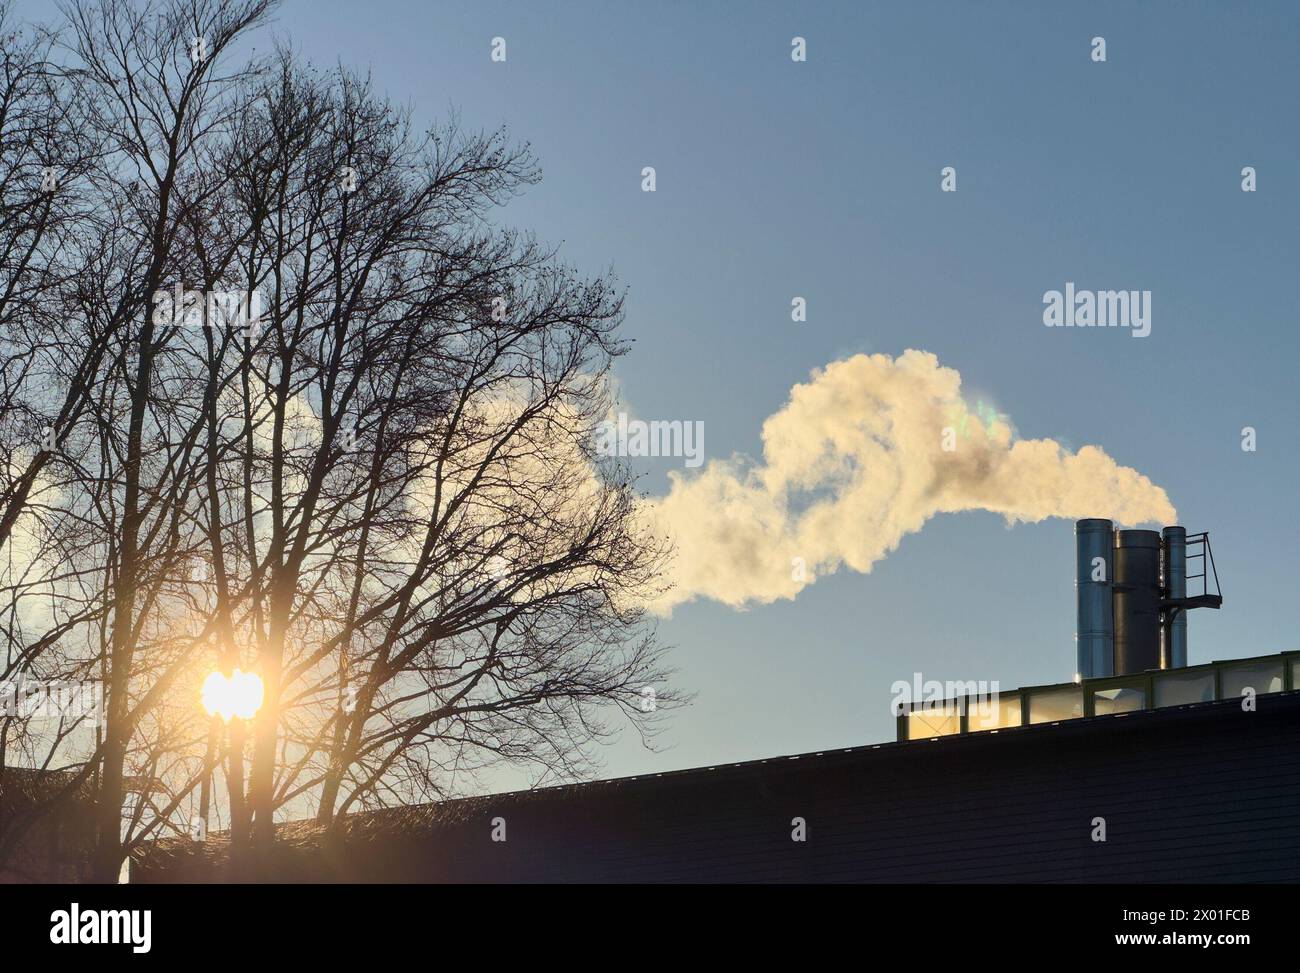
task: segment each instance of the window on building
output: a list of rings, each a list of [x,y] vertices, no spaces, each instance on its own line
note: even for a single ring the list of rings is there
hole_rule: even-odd
[[[1189,671],[1180,670],[1154,676],[1154,704],[1156,708],[1212,701],[1215,697],[1215,679],[1213,670]]]
[[[1035,691],[1028,694],[1028,723],[1035,724],[1078,718],[1083,715],[1083,698],[1081,686],[1069,686]]]
[[[908,714],[907,721],[908,740],[914,740],[960,733],[960,715],[955,705],[948,702],[930,706],[919,707]]]
[[[1144,684],[1126,687],[1115,687],[1093,691],[1093,715],[1111,715],[1144,710],[1146,706],[1146,690]]]
[[[1021,700],[1018,692],[993,694],[968,700],[968,730],[975,731],[997,729],[1021,725]]]
[[[1284,678],[1281,660],[1268,661],[1225,666],[1221,670],[1221,697],[1225,699],[1238,698],[1246,694],[1246,690],[1252,690],[1257,695],[1282,691],[1284,687]]]

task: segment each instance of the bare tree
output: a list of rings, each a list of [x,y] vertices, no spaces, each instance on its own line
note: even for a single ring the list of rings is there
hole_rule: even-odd
[[[34,506],[29,488],[12,521],[43,531],[42,551],[9,586],[58,606],[38,638],[51,661],[104,673],[108,703],[102,740],[74,766],[96,778],[100,819],[95,876],[110,881],[131,845],[213,813],[226,814],[237,846],[268,852],[277,814],[312,815],[325,825],[356,809],[434,799],[477,786],[476,773],[501,761],[532,768],[536,782],[590,774],[591,743],[611,732],[616,711],[650,735],[658,709],[675,701],[644,604],[656,596],[666,546],[643,526],[629,470],[592,452],[593,426],[609,412],[609,368],[627,346],[616,337],[624,297],[608,275],[585,280],[529,235],[495,226],[492,212],[540,177],[532,154],[501,131],[475,132],[453,118],[424,132],[347,69],[316,73],[285,52],[231,69],[238,45],[270,12],[264,0],[177,0],[139,5],[107,0],[69,6],[60,60],[41,50],[30,55],[66,86],[95,152],[77,162],[83,187],[66,219],[81,248],[46,279],[67,333],[59,367],[80,382],[63,425],[57,490]],[[266,689],[248,755],[241,721],[226,728],[197,712],[197,687],[208,671],[255,670]],[[42,334],[35,311],[16,306],[16,359]],[[230,316],[189,293],[236,295],[246,314]],[[26,401],[16,393],[0,420],[19,423]],[[218,768],[226,786],[220,801],[210,785]],[[4,264],[4,284],[23,275]]]

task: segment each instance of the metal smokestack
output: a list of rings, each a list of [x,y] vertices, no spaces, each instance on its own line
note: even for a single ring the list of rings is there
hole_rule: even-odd
[[[1080,678],[1096,678],[1114,674],[1114,622],[1112,600],[1112,589],[1114,557],[1114,530],[1112,520],[1090,518],[1076,521],[1076,570],[1077,622],[1076,635],[1077,673]]]
[[[1207,532],[1189,536],[1182,526],[1167,526],[1160,533],[1152,530],[1115,530],[1111,520],[1092,518],[1076,521],[1077,677],[1086,679],[1137,674],[1151,670],[1187,667],[1186,613],[1193,608],[1219,609],[1224,604]],[[1188,582],[1199,580],[1201,592],[1188,596]],[[1200,572],[1188,574],[1189,557]]]
[[[1153,530],[1122,530],[1117,532],[1114,560],[1114,673],[1121,676],[1160,668],[1161,610],[1160,571],[1161,535]]]
[[[1168,526],[1163,529],[1163,598],[1175,601],[1185,599],[1187,595],[1186,540],[1186,529],[1180,526]],[[1162,633],[1163,639],[1161,664],[1163,668],[1180,668],[1187,666],[1187,628],[1186,607],[1169,607]]]

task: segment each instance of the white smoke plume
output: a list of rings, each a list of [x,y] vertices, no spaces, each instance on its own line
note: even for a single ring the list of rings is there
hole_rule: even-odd
[[[936,514],[975,510],[998,512],[1011,524],[1056,518],[1107,517],[1125,524],[1176,523],[1176,513],[1165,491],[1135,470],[1118,464],[1096,445],[1073,452],[1051,439],[1017,439],[1006,417],[970,407],[961,395],[961,376],[928,352],[909,350],[897,357],[861,354],[829,364],[792,389],[787,404],[763,423],[763,461],[713,460],[698,473],[673,472],[669,494],[646,502],[656,529],[666,532],[676,545],[671,592],[653,607],[661,613],[700,597],[737,607],[794,598],[802,588],[843,566],[864,574]]]

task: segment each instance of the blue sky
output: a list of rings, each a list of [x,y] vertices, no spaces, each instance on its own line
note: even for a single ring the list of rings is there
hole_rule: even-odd
[[[626,331],[637,343],[617,371],[628,403],[638,415],[704,420],[708,457],[760,453],[760,424],[815,367],[856,352],[932,351],[962,374],[967,392],[1010,414],[1020,435],[1096,445],[1166,488],[1190,530],[1210,529],[1227,600],[1222,613],[1197,612],[1190,621],[1191,662],[1296,648],[1288,610],[1300,549],[1293,485],[1300,476],[1293,365],[1296,361],[1300,67],[1293,51],[1300,13],[1280,5],[1088,4],[1087,13],[1028,3],[560,3],[288,2],[277,25],[312,60],[372,67],[377,85],[427,119],[455,105],[469,125],[505,125],[539,155],[545,178],[501,218],[563,245],[565,259],[593,273],[611,265],[630,289]],[[604,754],[608,774],[621,775],[892,739],[888,686],[918,670],[929,677],[998,679],[1004,687],[1067,680],[1074,672],[1073,524],[1063,519],[1009,529],[992,513],[937,517],[868,575],[842,571],[787,601],[740,611],[704,601],[680,607],[661,630],[694,705],[673,715],[656,754],[644,752],[631,734]],[[1152,290],[1153,334],[1043,328],[1042,294],[1071,280],[1082,286]],[[645,489],[662,493],[672,461],[649,461]],[[939,170],[957,167],[958,192],[939,192]],[[790,321],[791,296],[808,298],[808,322]],[[1259,191],[1242,193],[1240,169],[1257,167]],[[790,61],[790,37],[807,38],[808,61]],[[1258,451],[1240,450],[1242,426],[1258,429]],[[1089,40],[1107,38],[1107,62],[1092,63]],[[640,170],[656,167],[657,192],[641,193]],[[492,37],[507,39],[507,62],[489,60]]]
[[[629,287],[626,335],[637,341],[617,372],[628,406],[641,416],[703,420],[708,457],[760,453],[760,424],[814,368],[854,353],[925,349],[962,374],[966,393],[1010,415],[1020,436],[1096,445],[1166,488],[1188,530],[1211,530],[1226,602],[1223,612],[1195,612],[1188,627],[1191,663],[1297,648],[1289,613],[1300,547],[1293,486],[1300,476],[1296,400],[1300,61],[1294,51],[1300,12],[1293,4],[961,3],[475,2],[287,0],[275,28],[311,60],[371,69],[378,87],[428,121],[455,107],[471,127],[506,125],[538,155],[545,178],[500,218],[562,245],[564,259],[593,274],[611,266]],[[741,611],[702,601],[681,607],[660,629],[693,706],[674,715],[654,754],[629,735],[603,755],[612,776],[890,740],[889,686],[897,678],[990,679],[1009,687],[1067,680],[1074,673],[1073,531],[1069,520],[1007,528],[998,515],[940,515],[866,576],[843,570],[788,601]],[[1042,294],[1072,281],[1080,287],[1150,289],[1153,333],[1043,328]],[[659,494],[675,461],[646,461],[645,489]],[[939,192],[940,168],[957,168],[958,192]],[[791,296],[807,297],[808,322],[790,321]],[[807,38],[807,63],[790,61],[792,36]],[[641,193],[641,167],[657,168],[657,192]],[[1242,193],[1240,170],[1256,167],[1259,191]],[[1107,62],[1089,60],[1092,36],[1106,37]],[[1258,429],[1258,451],[1241,451],[1242,426]],[[489,60],[493,36],[507,39],[507,62]]]

